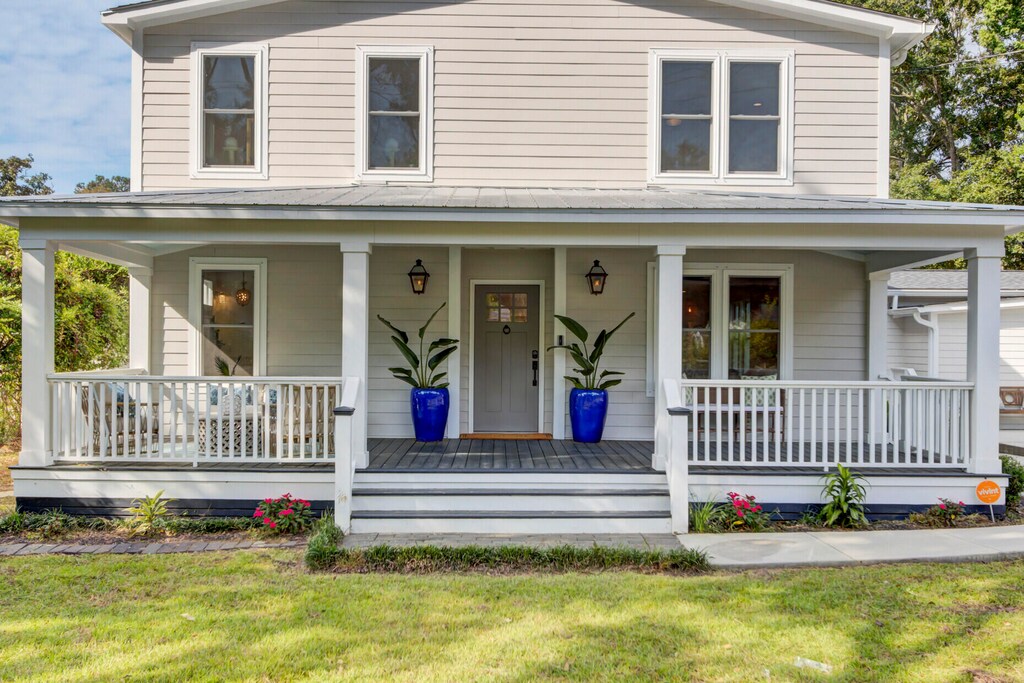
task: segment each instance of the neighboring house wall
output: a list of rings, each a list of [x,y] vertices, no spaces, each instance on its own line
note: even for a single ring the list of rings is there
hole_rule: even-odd
[[[874,38],[704,1],[675,6],[646,1],[583,0],[557,6],[541,0],[400,3],[305,1],[276,4],[152,29],[145,34],[143,122],[143,190],[213,186],[279,186],[348,183],[354,179],[354,45],[428,44],[435,46],[434,131],[434,183],[445,185],[586,186],[636,187],[647,183],[648,59],[652,47],[700,50],[795,51],[794,186],[772,186],[771,192],[875,196],[878,156],[879,42]],[[265,42],[269,44],[269,181],[189,179],[190,46],[193,41]],[[729,185],[730,190],[764,190],[755,186]]]
[[[939,376],[945,379],[966,380],[967,328],[967,312],[952,312],[934,316],[939,322]],[[1004,308],[1001,312],[1000,353],[1000,385],[1005,386],[1024,386],[1024,308]],[[894,321],[896,334],[890,334],[890,365],[902,367],[912,367],[920,374],[927,374],[927,330],[909,318],[901,318]]]

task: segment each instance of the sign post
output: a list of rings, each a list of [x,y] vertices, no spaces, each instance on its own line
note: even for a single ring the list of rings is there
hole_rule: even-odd
[[[993,504],[997,502],[1002,494],[1001,489],[998,484],[990,480],[986,480],[977,485],[976,494],[979,501],[989,506],[991,520],[995,523]]]

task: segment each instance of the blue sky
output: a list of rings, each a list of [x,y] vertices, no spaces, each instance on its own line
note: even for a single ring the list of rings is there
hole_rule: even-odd
[[[51,174],[55,192],[72,192],[76,183],[91,179],[96,175],[130,175],[130,48],[99,22],[102,9],[121,3],[117,0],[0,0],[0,21],[6,39],[0,43],[0,157],[35,155],[34,170]]]

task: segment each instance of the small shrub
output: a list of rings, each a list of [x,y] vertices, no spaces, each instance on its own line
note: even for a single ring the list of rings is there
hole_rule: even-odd
[[[125,523],[131,534],[149,535],[155,533],[171,515],[167,505],[175,499],[164,499],[162,490],[153,495],[133,500],[132,506],[124,510],[131,516]]]
[[[311,505],[308,501],[292,497],[289,492],[275,499],[268,498],[259,503],[253,515],[253,519],[258,519],[268,531],[278,533],[299,533],[307,531],[313,523],[313,516],[310,509]]]
[[[712,499],[702,501],[696,501],[690,504],[690,512],[689,521],[690,530],[696,533],[711,533],[722,530],[726,520],[726,512],[721,503]]]
[[[423,545],[404,547],[381,545],[363,549],[339,549],[335,565],[347,571],[417,573],[478,571],[503,572],[546,571],[566,572],[617,570],[628,570],[652,572],[693,573],[707,571],[709,567],[708,557],[704,551],[684,548],[670,550],[613,548],[595,546],[588,548],[561,546],[549,548],[537,548],[526,546],[483,547],[477,546],[454,547]]]
[[[1024,495],[1024,466],[1019,461],[1012,457],[1007,455],[1000,456],[1002,464],[1002,472],[1008,475],[1009,480],[1005,495],[1007,510],[1015,510],[1020,506],[1022,493]]]
[[[960,519],[965,516],[964,510],[965,506],[963,501],[954,501],[944,498],[939,498],[939,504],[932,506],[923,513],[914,513],[908,518],[914,523],[932,527],[955,527]]]
[[[304,558],[306,566],[312,570],[326,570],[336,563],[341,553],[339,545],[343,537],[341,530],[337,527],[332,516],[327,512],[315,522]]]
[[[250,531],[261,527],[259,520],[247,517],[196,517],[172,516],[161,521],[160,529],[169,534],[215,534]]]
[[[837,463],[837,471],[826,475],[821,497],[827,500],[820,512],[820,520],[825,526],[856,527],[868,524],[864,503],[866,499],[866,488],[862,483],[865,477]]]
[[[739,530],[762,531],[770,525],[770,516],[757,501],[753,495],[745,495],[735,492],[728,492],[729,504],[723,507],[725,521],[728,529]]]
[[[26,529],[26,515],[16,508],[14,511],[7,515],[0,518],[0,534],[14,534],[22,532]]]
[[[79,527],[78,520],[59,509],[52,509],[38,514],[27,516],[26,523],[26,530],[36,533],[46,539],[51,539],[63,536]]]

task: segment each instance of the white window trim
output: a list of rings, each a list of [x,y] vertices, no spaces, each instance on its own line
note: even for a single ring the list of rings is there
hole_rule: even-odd
[[[696,263],[684,262],[683,277],[712,277],[711,321],[712,345],[710,364],[711,379],[726,379],[728,375],[728,282],[730,277],[779,277],[781,289],[780,304],[780,319],[779,380],[792,380],[794,370],[794,311],[793,296],[794,266],[790,264],[778,264]],[[656,307],[655,303],[656,293],[653,278],[655,263],[648,263],[647,315],[648,319],[647,370],[647,397],[654,396],[655,379],[653,374],[656,340],[652,338],[655,327]],[[684,286],[680,282],[680,296]]]
[[[434,46],[409,45],[370,46],[356,45],[355,151],[355,173],[357,180],[368,182],[433,182],[433,62]],[[368,113],[368,62],[370,58],[396,58],[415,57],[420,58],[420,128],[419,132],[420,148],[420,166],[416,169],[367,169],[369,137],[367,129]]]
[[[190,82],[191,102],[190,125],[190,175],[194,179],[251,180],[268,179],[268,150],[267,133],[269,117],[268,75],[269,63],[269,45],[265,43],[210,43],[194,42],[191,46],[191,77]],[[204,123],[203,60],[210,55],[254,57],[254,167],[204,167]]]
[[[733,50],[699,51],[668,48],[651,48],[649,61],[648,116],[648,178],[650,183],[688,185],[707,185],[784,186],[793,185],[793,167],[794,133],[793,120],[795,89],[794,69],[795,51],[745,51]],[[780,80],[779,173],[728,173],[729,89],[730,63],[735,61],[751,62],[755,61],[780,63]],[[686,171],[664,172],[660,171],[661,132],[662,66],[665,61],[700,61],[712,63],[712,93],[711,172],[690,172]]]
[[[254,313],[254,376],[265,376],[267,371],[267,258],[200,257],[189,257],[189,333],[188,368],[190,376],[200,376],[202,366],[200,357],[202,346],[202,270],[213,270],[247,271],[252,273],[253,281],[252,290],[256,298]]]

